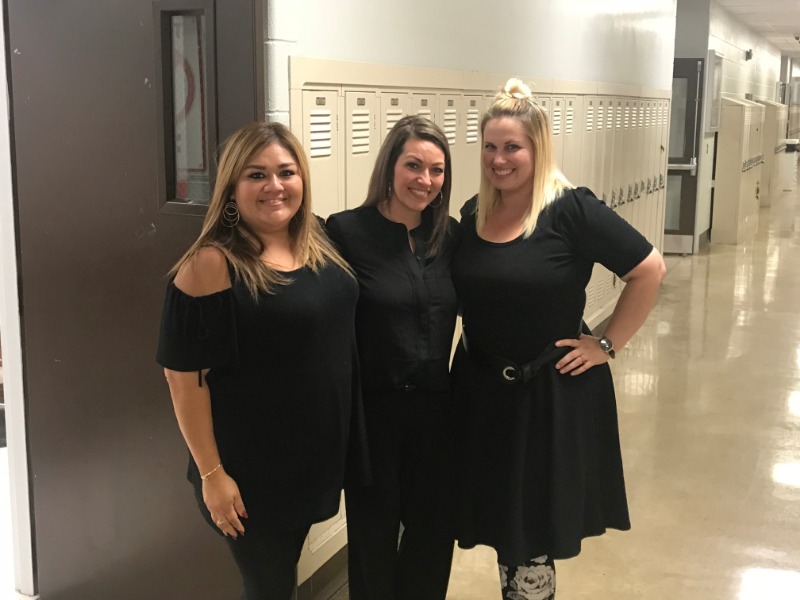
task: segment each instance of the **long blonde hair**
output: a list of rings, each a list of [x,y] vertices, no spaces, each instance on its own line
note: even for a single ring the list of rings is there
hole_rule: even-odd
[[[233,228],[222,223],[225,206],[229,203],[239,177],[252,158],[266,146],[277,144],[289,152],[297,164],[303,187],[301,205],[289,224],[289,234],[293,252],[298,262],[316,272],[330,261],[353,276],[353,272],[328,239],[312,210],[309,165],[300,142],[284,125],[277,123],[254,122],[239,129],[226,140],[220,157],[212,198],[199,237],[170,271],[173,275],[203,247],[216,247],[222,252],[233,269],[236,277],[242,280],[255,299],[259,293],[274,293],[275,286],[285,285],[291,282],[289,277],[265,264],[260,258],[266,247],[257,232],[241,219]]]
[[[486,124],[493,119],[508,117],[516,119],[521,123],[533,149],[533,190],[530,207],[524,220],[524,237],[529,237],[534,231],[540,212],[562,194],[564,190],[574,187],[561,172],[555,162],[550,124],[546,112],[533,99],[530,88],[518,79],[512,78],[507,81],[502,91],[495,96],[494,102],[482,118],[480,130],[482,137]],[[491,185],[482,166],[477,208],[476,225],[479,232],[501,199],[501,192]]]

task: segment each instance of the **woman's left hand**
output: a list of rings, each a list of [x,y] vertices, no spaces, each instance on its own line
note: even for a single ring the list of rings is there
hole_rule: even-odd
[[[603,364],[609,361],[610,357],[607,353],[602,350],[599,344],[599,338],[583,334],[577,339],[567,339],[559,340],[554,344],[558,347],[562,347],[566,346],[574,348],[557,362],[555,366],[561,374],[579,375],[585,372],[590,368],[597,365]]]

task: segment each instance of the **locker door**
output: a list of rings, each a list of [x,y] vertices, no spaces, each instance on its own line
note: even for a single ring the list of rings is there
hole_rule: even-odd
[[[313,210],[317,215],[324,217],[344,209],[345,205],[341,192],[340,177],[340,156],[338,126],[339,98],[337,91],[325,91],[303,90],[303,145],[308,154],[310,163]]]
[[[412,94],[412,114],[416,114],[427,118],[435,122],[437,117],[437,97],[433,94]],[[441,123],[438,123],[441,127]]]
[[[606,147],[607,133],[605,128],[606,118],[606,110],[608,102],[607,98],[598,98],[596,103],[595,122],[595,141],[594,164],[594,178],[596,189],[594,190],[597,196],[603,200],[607,200],[606,186],[606,182],[604,178],[606,157],[604,155]]]
[[[480,162],[481,154],[480,121],[483,112],[484,100],[482,96],[465,96],[464,100],[466,107],[466,125],[462,167],[460,173],[454,170],[453,177],[461,180],[461,196],[457,197],[451,194],[451,214],[455,215],[465,201],[478,193],[480,184],[480,174],[482,167]]]
[[[613,191],[613,173],[615,166],[614,162],[615,142],[615,131],[614,127],[616,103],[613,98],[606,98],[606,111],[604,132],[605,138],[605,145],[603,151],[605,157],[604,161],[603,176],[604,186],[603,199],[610,207]]]
[[[565,99],[562,97],[554,96],[551,101],[551,111],[550,116],[553,141],[554,159],[558,167],[561,169],[564,161],[563,151],[564,153],[564,109]]]
[[[376,111],[377,101],[375,92],[365,92],[347,91],[345,95],[345,116],[346,120],[345,147],[346,154],[345,175],[345,193],[344,200],[346,209],[361,205],[366,198],[368,183],[378,150],[378,139]]]
[[[398,120],[409,113],[411,104],[409,94],[405,93],[381,93],[380,100],[381,113],[380,130],[380,143],[382,144],[389,132]]]
[[[631,221],[631,212],[633,208],[633,196],[634,164],[636,151],[635,142],[635,124],[634,101],[627,97],[623,102],[623,131],[624,161],[622,169],[622,193],[618,200],[620,207],[620,215],[630,223]]]
[[[575,96],[564,98],[564,110],[563,165],[562,170],[567,178],[575,185],[585,185],[581,180],[581,159],[583,135],[583,98]]]
[[[669,158],[668,145],[670,123],[669,121],[671,108],[669,100],[662,100],[660,103],[660,140],[659,179],[658,222],[658,226],[657,230],[659,238],[658,248],[663,252],[664,246],[666,207],[666,191],[668,162]]]
[[[551,97],[546,95],[536,96],[534,98],[535,102],[539,104],[546,114],[547,114],[548,118],[552,118],[551,111],[551,105],[552,101]]]
[[[619,213],[623,205],[619,201],[624,198],[623,186],[624,184],[624,170],[625,154],[623,121],[624,109],[624,101],[621,97],[613,99],[614,121],[614,128],[613,132],[614,140],[613,166],[611,178],[611,189],[610,206]]]
[[[584,109],[584,132],[581,152],[580,171],[580,176],[581,184],[589,188],[597,194],[597,186],[594,169],[596,138],[595,123],[597,103],[597,98],[594,96],[587,96],[584,100],[585,104]]]
[[[459,95],[441,94],[438,98],[438,110],[436,114],[436,121],[444,132],[450,146],[452,165],[452,180],[451,199],[452,203],[450,213],[456,216],[463,201],[462,196],[460,175],[465,168],[463,155],[466,125],[465,120],[461,115],[463,108],[463,97]]]
[[[659,149],[660,141],[657,121],[658,105],[658,100],[652,100],[648,102],[649,123],[648,134],[648,159],[647,186],[648,200],[647,205],[648,225],[648,229],[646,234],[649,241],[655,245],[657,238],[657,215],[658,193],[658,169]]]
[[[636,126],[636,152],[634,164],[634,204],[631,214],[632,224],[637,230],[642,231],[643,208],[645,202],[644,195],[644,189],[645,167],[643,157],[645,150],[645,101],[641,99],[636,99],[635,103],[637,123]]]

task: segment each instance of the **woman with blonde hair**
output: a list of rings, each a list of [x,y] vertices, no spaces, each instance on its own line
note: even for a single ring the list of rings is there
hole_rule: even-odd
[[[481,191],[461,209],[463,238],[453,263],[453,277],[462,311],[464,331],[454,359],[452,371],[456,419],[457,493],[457,539],[464,549],[483,544],[496,548],[504,600],[552,600],[555,596],[555,560],[578,555],[583,537],[600,535],[608,528],[627,530],[630,526],[623,476],[613,382],[608,364],[640,327],[653,307],[665,269],[661,256],[648,241],[585,188],[573,188],[554,163],[550,126],[545,111],[533,101],[529,87],[511,78],[482,119]],[[586,288],[596,261],[615,272],[626,284],[602,337],[593,337],[582,325]]]
[[[456,298],[449,270],[461,231],[448,213],[452,177],[449,145],[444,133],[432,122],[418,115],[401,118],[389,133],[378,154],[364,205],[329,217],[327,225],[329,233],[355,271],[360,287],[356,324],[366,425],[373,479],[371,486],[345,490],[348,523],[349,587],[350,600],[445,600],[454,543],[445,515],[449,464],[445,461],[449,428],[449,361],[456,318]]]
[[[298,140],[281,124],[253,123],[235,132],[224,144],[213,195],[200,235],[172,270],[163,311],[157,361],[164,367],[178,423],[191,455],[188,473],[200,510],[208,524],[226,539],[242,575],[245,600],[289,600],[295,587],[295,566],[310,525],[338,513],[347,453],[358,458],[363,433],[354,332],[354,316],[358,290],[352,271],[326,237],[311,208],[308,162]],[[364,471],[356,459],[347,467],[358,480]]]

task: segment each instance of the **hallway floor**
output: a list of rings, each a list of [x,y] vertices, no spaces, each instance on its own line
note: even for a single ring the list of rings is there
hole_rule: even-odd
[[[705,255],[668,258],[669,270],[658,304],[644,327],[613,363],[633,530],[612,533],[585,541],[581,557],[557,563],[560,600],[800,600],[800,192],[785,194],[761,211],[758,238],[742,246],[713,246]],[[456,553],[448,600],[500,599],[494,552],[483,548]],[[5,600],[10,578],[6,449],[0,450],[0,600]],[[347,600],[347,590],[340,591],[335,600]]]

